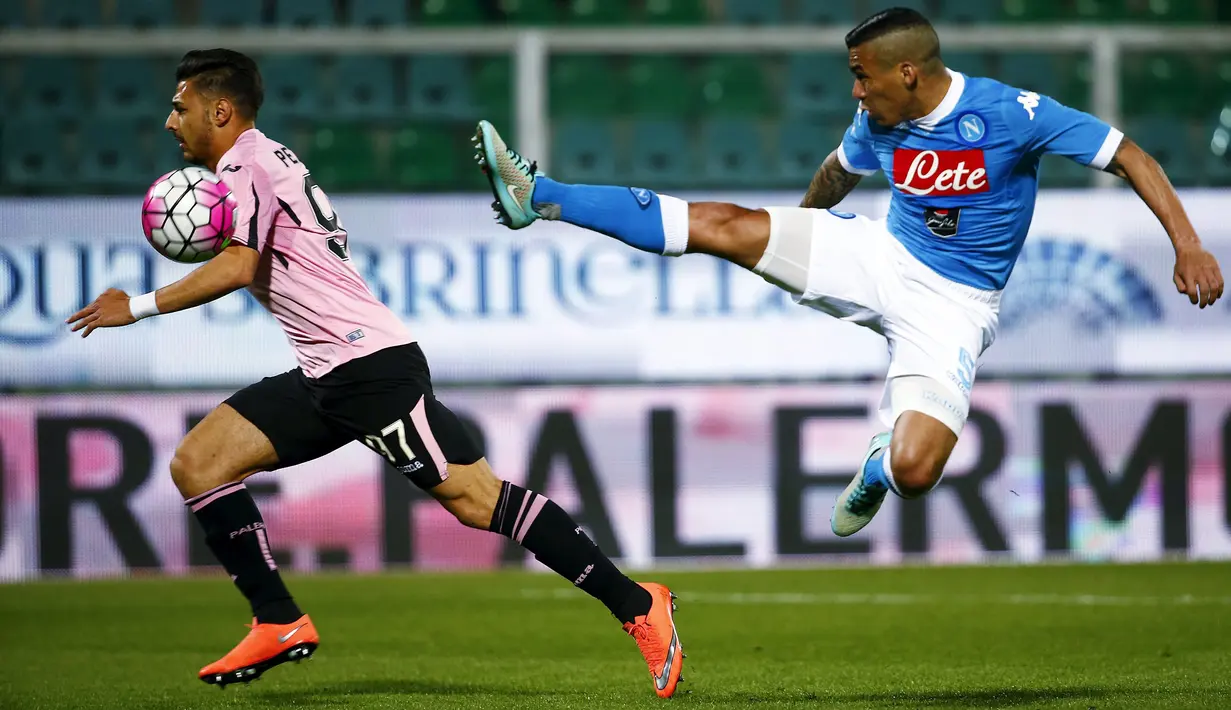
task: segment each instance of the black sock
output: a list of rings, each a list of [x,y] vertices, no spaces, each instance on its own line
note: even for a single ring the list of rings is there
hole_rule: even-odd
[[[242,483],[230,483],[216,488],[186,501],[205,531],[207,543],[243,595],[249,600],[254,615],[260,623],[288,624],[303,616],[280,577],[271,552],[263,520],[251,496]]]
[[[601,602],[622,622],[631,622],[638,616],[648,614],[652,601],[650,594],[618,570],[581,528],[565,511],[547,497],[504,481],[489,529],[514,540],[532,553],[543,564]]]

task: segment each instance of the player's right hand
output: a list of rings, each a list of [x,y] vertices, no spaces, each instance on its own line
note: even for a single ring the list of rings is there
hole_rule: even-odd
[[[1219,265],[1212,254],[1199,245],[1177,248],[1174,275],[1174,282],[1179,292],[1187,294],[1191,303],[1202,308],[1213,304],[1222,295],[1224,284]]]
[[[76,332],[84,328],[83,337],[87,337],[95,328],[124,326],[136,322],[129,305],[130,297],[122,290],[112,288],[105,291],[90,304],[68,318],[66,322],[72,326],[71,331]]]

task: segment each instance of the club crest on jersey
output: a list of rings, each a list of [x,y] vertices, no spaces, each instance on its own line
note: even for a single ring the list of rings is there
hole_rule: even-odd
[[[972,145],[976,145],[982,142],[986,136],[986,125],[982,117],[974,113],[964,113],[957,119],[956,128],[957,134],[962,141]]]
[[[953,196],[975,194],[989,191],[984,151],[976,149],[953,151],[918,150],[899,148],[894,151],[894,165],[893,169],[894,187],[905,193],[918,196]]]
[[[931,233],[942,238],[948,238],[954,236],[958,230],[961,208],[953,207],[949,208],[928,208],[924,209],[925,225]]]

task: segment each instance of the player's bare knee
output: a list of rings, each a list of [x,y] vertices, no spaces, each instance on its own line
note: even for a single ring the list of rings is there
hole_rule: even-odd
[[[182,494],[190,482],[193,469],[191,454],[185,455],[181,446],[176,450],[169,464],[170,473],[173,481]]]
[[[896,437],[891,441],[890,456],[890,466],[894,483],[902,497],[911,498],[922,496],[929,492],[941,478],[945,461],[943,455],[925,442],[907,437]]]
[[[170,462],[170,474],[177,488],[185,499],[198,495],[220,485],[230,482],[216,473],[208,470],[207,457],[196,447],[182,443],[177,448]]]

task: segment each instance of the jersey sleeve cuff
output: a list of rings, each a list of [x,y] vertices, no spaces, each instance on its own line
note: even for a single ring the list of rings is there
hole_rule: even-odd
[[[1111,161],[1119,147],[1125,135],[1118,129],[1111,127],[1109,132],[1105,140],[1097,153],[1089,164],[1089,167],[1099,170],[1104,170]]]
[[[846,172],[863,176],[869,176],[876,173],[876,169],[867,170],[854,167],[850,162],[845,152],[843,144],[839,144],[837,151],[838,156],[841,166]]]

